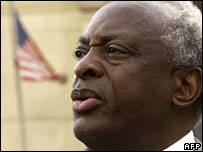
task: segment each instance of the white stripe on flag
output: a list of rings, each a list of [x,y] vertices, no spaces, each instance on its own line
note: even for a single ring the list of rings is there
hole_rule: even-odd
[[[24,67],[34,71],[39,71],[45,73],[50,76],[51,75],[49,71],[46,71],[48,70],[44,68],[39,65],[38,62],[27,62],[23,60],[21,60],[18,62],[20,67]],[[23,68],[20,70],[25,70]]]
[[[41,80],[41,76],[38,74],[32,72],[24,71],[20,71],[20,75],[23,77],[29,77],[36,80]]]
[[[29,71],[21,70],[20,73],[21,76],[24,77],[29,77],[36,80],[41,80],[50,78],[50,77],[42,73],[35,73],[31,71]]]

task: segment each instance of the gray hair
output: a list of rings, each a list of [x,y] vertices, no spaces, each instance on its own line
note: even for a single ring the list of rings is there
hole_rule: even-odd
[[[180,69],[191,67],[200,67],[202,70],[202,15],[201,11],[191,2],[189,1],[171,1],[167,2],[165,1],[160,3],[169,7],[175,11],[173,12],[172,13],[172,17],[171,15],[173,21],[178,28],[174,30],[170,29],[166,27],[163,27],[162,31],[171,31],[162,35],[161,38],[163,42],[167,48],[169,50],[172,57],[171,59],[172,63],[171,62],[173,70]],[[197,112],[198,120],[201,120],[202,108],[202,92],[201,94],[197,100],[196,105],[197,103]]]
[[[161,40],[167,49],[170,55],[171,59],[169,62],[171,65],[171,71],[173,72],[178,69],[182,69],[192,67],[200,67],[202,70],[202,14],[200,10],[190,1],[150,1],[149,3],[145,1],[140,1],[139,4],[143,4],[143,9],[146,4],[155,6],[150,11],[155,17],[162,18],[164,22],[163,28],[157,30],[160,35]],[[198,121],[202,120],[201,119],[202,109],[202,92],[201,94],[195,103],[197,108],[196,112]],[[168,19],[172,22],[171,26],[167,24]],[[159,8],[162,7],[161,12],[155,7]],[[117,2],[114,1],[110,3],[121,3],[121,2]],[[145,8],[150,10],[150,7]],[[132,0],[129,2],[133,4]],[[121,1],[125,4],[126,2]]]

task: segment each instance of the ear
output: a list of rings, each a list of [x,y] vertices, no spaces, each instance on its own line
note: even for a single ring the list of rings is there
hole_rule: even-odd
[[[197,99],[201,93],[202,91],[202,70],[199,68],[186,68],[188,69],[177,70],[174,75],[175,80],[175,84],[176,88],[175,93],[173,97],[173,105],[179,108],[183,108],[192,105]]]

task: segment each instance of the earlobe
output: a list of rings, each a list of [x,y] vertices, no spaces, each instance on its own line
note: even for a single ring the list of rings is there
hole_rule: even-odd
[[[176,88],[175,93],[173,97],[173,103],[175,107],[182,108],[190,106],[195,103],[195,102],[201,93],[202,91],[202,70],[199,68],[189,68],[185,69],[176,71],[174,75]]]

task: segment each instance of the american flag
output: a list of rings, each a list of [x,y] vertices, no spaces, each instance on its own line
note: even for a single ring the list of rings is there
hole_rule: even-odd
[[[20,21],[17,13],[15,9],[12,10],[13,14],[16,32],[17,51],[15,59],[16,59],[16,63],[20,71],[20,76],[25,80],[37,81],[46,80],[58,80],[63,83],[67,82],[66,81],[66,77],[62,75],[57,74],[55,71],[42,54],[40,50],[34,41],[29,36],[26,32],[22,25]]]

